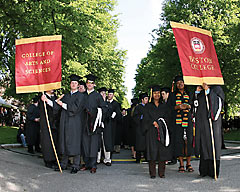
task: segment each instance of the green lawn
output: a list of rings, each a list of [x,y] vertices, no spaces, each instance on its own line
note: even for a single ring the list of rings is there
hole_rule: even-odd
[[[16,138],[18,127],[0,126],[0,144],[8,144],[17,143]],[[231,140],[240,141],[240,129],[232,131],[224,134],[224,139],[227,140]]]
[[[236,130],[233,130],[229,132],[224,134],[224,140],[229,140],[240,141],[240,129]]]
[[[1,126],[0,126],[0,144],[8,144],[17,143],[17,140],[16,139],[18,127]]]

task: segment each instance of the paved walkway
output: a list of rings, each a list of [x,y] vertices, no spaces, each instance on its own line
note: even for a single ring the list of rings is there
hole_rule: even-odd
[[[124,192],[135,191],[205,191],[240,192],[240,144],[227,144],[228,149],[223,151],[223,157],[222,155],[220,178],[216,181],[208,177],[202,178],[198,176],[198,165],[199,161],[195,158],[192,162],[192,165],[196,172],[191,173],[177,173],[178,165],[167,166],[166,171],[166,178],[161,180],[158,176],[155,180],[149,178],[148,169],[148,164],[144,163],[140,164],[136,164],[130,161],[124,163],[124,162],[115,161],[111,167],[108,167],[104,165],[99,165],[96,174],[91,174],[88,172],[79,172],[75,175],[69,174],[70,170],[66,170],[61,174],[45,167],[41,158],[39,158],[40,153],[35,156],[31,156],[26,153],[26,149],[22,148],[12,149],[14,152],[0,148],[0,192],[11,191],[20,191],[28,192],[32,191],[51,192],[59,191],[60,192],[76,192],[80,191],[85,192],[105,191],[109,192],[116,191]],[[118,154],[114,154],[114,159],[127,159],[131,160],[130,155],[130,151],[125,150]]]

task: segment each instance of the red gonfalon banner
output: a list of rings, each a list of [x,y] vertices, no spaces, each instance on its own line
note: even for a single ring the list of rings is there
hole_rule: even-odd
[[[174,22],[170,22],[176,41],[177,47],[182,69],[183,76],[185,84],[194,85],[201,85],[204,83],[211,85],[223,85],[224,83],[221,71],[213,42],[211,32],[206,30],[195,27],[190,26]]]
[[[61,70],[62,72],[61,63],[61,43],[62,35],[55,35],[53,36],[46,36],[29,38],[19,39],[16,40],[15,71],[16,93],[20,93],[41,92],[53,89],[57,89],[61,88]]]

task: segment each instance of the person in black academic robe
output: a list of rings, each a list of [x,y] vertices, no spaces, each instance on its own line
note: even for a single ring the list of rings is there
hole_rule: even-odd
[[[136,156],[135,146],[136,144],[136,126],[137,126],[133,118],[134,113],[135,109],[138,104],[139,103],[138,98],[135,98],[131,99],[131,101],[132,103],[131,108],[129,108],[127,113],[129,125],[128,130],[129,135],[128,135],[129,137],[128,141],[129,143],[130,148],[131,146],[132,158],[134,158],[135,160]]]
[[[162,88],[161,89],[161,102],[164,104],[169,105],[170,102],[168,102],[169,100],[170,91],[171,91],[169,87],[164,87]],[[172,160],[171,160],[168,162],[166,163],[169,165],[173,165],[177,163],[177,159],[174,154],[174,135],[172,132],[170,140],[171,140],[171,142],[169,147],[172,151],[173,157],[172,155]],[[171,125],[172,127],[172,124]]]
[[[111,107],[108,104],[106,100],[106,93],[107,89],[105,87],[101,87],[98,91],[102,97],[106,106],[107,106],[107,111],[104,116],[103,119],[103,127],[98,129],[101,130],[100,136],[99,147],[97,162],[97,163],[101,163],[102,151],[104,155],[104,158],[103,163],[108,166],[111,166],[111,153],[113,150],[114,146],[113,141],[112,128],[111,124],[112,126],[111,116],[113,112]]]
[[[46,117],[43,100],[45,99],[45,98],[53,102],[46,102],[46,108],[51,131],[53,140],[56,150],[58,152],[57,147],[58,133],[60,117],[60,112],[55,113],[53,109],[53,103],[57,98],[54,94],[54,90],[49,90],[51,91],[46,91],[46,92],[42,97],[40,101],[39,108],[40,106],[40,128],[41,132],[40,132],[42,155],[43,153],[43,159],[46,167],[52,168],[54,167],[56,163],[56,159],[50,137],[49,130],[47,123]]]
[[[91,74],[90,74],[86,76],[87,78],[86,87],[87,85],[87,90],[84,94],[86,98],[85,107],[86,112],[85,115],[87,120],[83,130],[83,150],[84,152],[83,157],[85,164],[86,165],[80,169],[83,171],[90,169],[91,174],[92,173],[96,173],[97,165],[97,157],[100,146],[99,147],[100,142],[99,141],[101,136],[100,134],[101,132],[100,127],[103,119],[101,117],[101,113],[103,117],[104,116],[106,112],[107,109],[106,104],[100,94],[94,90],[95,85],[95,81],[97,77]]]
[[[119,122],[121,127],[122,132],[121,133],[121,144],[125,147],[123,148],[127,149],[129,144],[128,141],[128,131],[129,125],[128,121],[127,110],[124,108],[122,108],[121,114]]]
[[[143,125],[143,131],[145,135],[146,143],[146,157],[149,164],[149,169],[150,177],[154,179],[156,176],[156,160],[158,163],[158,174],[161,178],[165,178],[165,161],[171,160],[172,154],[170,148],[168,147],[170,143],[170,138],[171,130],[168,129],[172,127],[169,125],[171,120],[170,115],[171,111],[169,106],[161,103],[160,100],[160,86],[153,86],[152,89],[153,97],[151,102],[147,104],[144,108]]]
[[[136,106],[133,116],[133,120],[135,121],[136,127],[136,142],[135,146],[136,156],[136,163],[140,163],[141,157],[143,152],[144,156],[145,154],[145,137],[142,130],[142,125],[144,108],[145,106],[148,102],[148,97],[147,93],[142,93],[141,95],[140,93],[139,100],[142,102]]]
[[[79,92],[83,93],[86,92],[86,84],[82,79],[79,83]]]
[[[220,86],[208,86],[207,84],[203,84],[204,90],[200,92],[197,96],[198,107],[197,108],[195,117],[196,119],[196,143],[195,152],[196,156],[200,156],[200,161],[199,168],[200,176],[209,176],[214,178],[214,172],[213,153],[211,136],[210,127],[210,121],[212,122],[212,126],[214,139],[215,154],[216,162],[216,173],[218,178],[220,170],[221,143],[222,141],[221,131],[222,121],[221,112],[224,102],[224,92]],[[208,111],[206,99],[205,92],[206,90],[209,103],[209,109]]]
[[[83,130],[82,119],[82,113],[84,109],[86,101],[84,94],[79,92],[78,89],[79,81],[80,77],[76,75],[71,75],[70,77],[71,81],[70,85],[71,91],[64,95],[59,98],[53,102],[53,107],[55,111],[61,110],[60,126],[59,131],[58,150],[60,155],[62,155],[61,162],[61,166],[63,170],[67,169],[68,161],[69,157],[73,157],[73,163],[71,171],[74,174],[78,172],[80,163],[80,158],[82,146],[82,134]],[[54,170],[59,171],[59,169],[57,168]],[[47,100],[48,104],[51,101]]]
[[[195,171],[194,170],[191,165],[190,160],[191,162],[191,156],[193,153],[193,132],[192,115],[191,111],[192,99],[192,95],[186,90],[186,86],[184,84],[183,77],[178,75],[175,79],[176,87],[176,91],[170,94],[169,99],[169,103],[171,107],[173,112],[173,117],[172,119],[173,123],[174,145],[174,156],[179,158],[180,164],[178,172],[182,173],[186,172],[185,171],[183,159],[185,157],[187,158],[186,171],[191,172]]]
[[[35,151],[40,152],[41,152],[40,146],[40,125],[39,120],[40,122],[40,116],[38,102],[38,97],[35,97],[33,100],[33,104],[31,104],[28,108],[27,112],[26,131],[26,137],[28,148],[28,152],[30,153],[34,153],[33,146],[35,146]]]
[[[112,136],[111,134],[112,140],[112,144],[111,148],[114,147],[115,151],[115,152],[119,153],[120,151],[121,140],[120,142],[121,134],[121,127],[119,123],[121,113],[120,108],[120,104],[116,101],[113,99],[114,95],[114,89],[109,89],[108,91],[107,102],[108,106],[111,110],[110,118],[109,120],[111,121],[108,121],[112,131]],[[112,149],[111,151],[113,151]]]
[[[116,104],[119,104],[117,105],[116,106],[118,113],[117,118],[114,119],[116,122],[115,140],[115,143],[114,150],[116,153],[120,153],[122,141],[123,127],[122,129],[121,118],[122,117],[121,110],[121,105],[120,103],[116,101]]]

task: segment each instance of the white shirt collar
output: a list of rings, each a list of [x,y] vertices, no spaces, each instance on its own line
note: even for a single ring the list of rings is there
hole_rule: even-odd
[[[112,103],[113,99],[109,100],[106,100],[111,103]]]
[[[89,94],[93,92],[94,90],[93,88],[92,90],[89,91],[88,89],[87,92]]]
[[[54,95],[52,94],[44,93],[46,94],[46,95],[50,97]]]
[[[74,93],[78,92],[78,89],[74,91],[71,91],[71,95]]]

